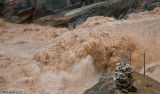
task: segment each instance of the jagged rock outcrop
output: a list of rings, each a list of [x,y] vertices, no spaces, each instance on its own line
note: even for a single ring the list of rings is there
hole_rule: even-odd
[[[1,18],[2,16],[5,20],[13,22],[20,23],[24,21],[30,17],[33,18],[29,21],[33,20],[49,15],[53,15],[59,12],[64,10],[67,6],[68,8],[68,0],[6,0],[4,5],[2,10],[2,8],[0,8],[1,14]]]
[[[27,20],[29,20],[29,22],[35,22],[38,24],[42,25],[59,26],[65,26],[70,28],[74,28],[83,23],[88,17],[99,16],[109,16],[114,17],[118,19],[126,18],[129,13],[135,12],[139,12],[147,10],[151,10],[155,8],[160,6],[160,1],[158,0],[89,0],[91,5],[86,6],[79,8],[80,6],[80,1],[82,0],[5,0],[5,3],[1,4],[0,5],[0,9],[1,17],[8,21],[19,23],[21,23]],[[59,14],[57,16],[57,13],[61,13]],[[97,2],[99,2],[100,3],[96,3]],[[95,3],[97,4],[91,4]],[[104,1],[102,2],[99,1]]]
[[[86,21],[86,20],[88,17],[99,16],[107,16],[114,17],[118,19],[125,19],[129,13],[135,12],[139,12],[147,10],[151,10],[155,8],[160,6],[160,1],[156,0],[122,0],[106,0],[103,2],[101,2],[94,4],[82,7],[83,8],[73,9],[75,10],[65,11],[63,12],[58,15],[54,16],[52,15],[41,18],[37,20],[36,19],[36,23],[42,25],[59,26],[65,26],[70,28],[74,28]]]
[[[116,85],[114,79],[114,72],[108,72],[110,73],[105,73],[97,84],[92,87],[84,92],[84,94],[127,94],[123,92],[118,89],[116,89]],[[160,94],[160,83],[147,76],[144,77],[142,74],[135,72],[133,72],[133,77],[136,79],[135,84],[136,84],[138,88],[137,87],[137,92],[128,92],[128,94]]]
[[[115,0],[111,2],[102,2],[86,6],[85,6],[81,8],[76,9],[69,11],[65,11],[61,13],[58,15],[54,16],[52,15],[41,18],[37,20],[36,19],[36,23],[42,25],[59,26],[65,26],[70,28],[74,28],[86,21],[86,20],[88,17],[99,16],[112,16],[116,17],[116,16],[121,14],[117,13],[121,10],[124,10],[122,9],[127,8],[131,6],[134,0],[129,0],[131,1],[125,0]],[[123,13],[122,11],[121,13]],[[58,18],[60,19],[57,19]]]

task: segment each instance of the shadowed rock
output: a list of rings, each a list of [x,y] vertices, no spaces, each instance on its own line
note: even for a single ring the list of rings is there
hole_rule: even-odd
[[[106,0],[103,2],[101,2],[94,4],[82,7],[77,9],[64,11],[61,13],[57,15],[52,15],[44,17],[41,18],[35,21],[37,23],[35,24],[45,25],[61,27],[64,27],[75,28],[87,20],[88,17],[99,16],[104,16],[115,17],[117,19],[126,19],[128,14],[132,13],[133,12],[139,12],[147,10],[151,10],[155,8],[156,7],[160,6],[159,1],[149,0],[115,0]],[[150,5],[152,2],[152,6]]]
[[[70,7],[67,0],[6,0],[5,6],[4,4],[2,9],[2,7],[0,7],[1,15],[1,17],[5,18],[5,20],[13,22],[20,23],[25,22],[27,19],[29,23],[30,22],[36,22],[36,24],[45,25],[55,26],[60,27],[64,27],[75,28],[79,25],[86,21],[88,17],[99,16],[105,16],[114,17],[117,19],[126,19],[128,14],[135,12],[139,12],[147,10],[152,10],[156,7],[159,7],[160,5],[160,1],[158,0],[90,0],[91,2],[91,5],[86,6],[79,8],[77,7],[80,7],[80,0],[71,0],[72,4]],[[20,12],[25,16],[20,16],[16,14]],[[28,10],[26,13],[26,10],[30,8],[32,8],[33,11]],[[100,2],[99,3],[92,4],[93,2]],[[70,14],[71,15],[66,15],[66,14]],[[24,13],[21,11],[25,11]],[[99,1],[104,1],[102,2]],[[56,14],[59,13],[58,15]]]

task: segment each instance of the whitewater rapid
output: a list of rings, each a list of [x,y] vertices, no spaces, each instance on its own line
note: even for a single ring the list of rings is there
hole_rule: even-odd
[[[121,58],[121,54],[124,49],[126,53],[127,60],[129,63],[130,52],[132,52],[132,66],[135,71],[143,73],[143,57],[144,51],[146,54],[147,74],[156,80],[160,82],[160,74],[159,76],[160,68],[160,26],[160,8],[157,8],[152,11],[147,12],[143,12],[136,14],[131,14],[127,20],[117,20],[113,18],[99,16],[88,18],[87,21],[75,29],[74,30],[70,30],[66,28],[57,28],[46,26],[46,27],[33,24],[26,24],[20,25],[6,22],[0,19],[0,92],[6,90],[15,90],[22,91],[23,94],[83,94],[84,91],[91,87],[98,82],[103,72],[110,71],[114,70],[117,62],[120,62]]]

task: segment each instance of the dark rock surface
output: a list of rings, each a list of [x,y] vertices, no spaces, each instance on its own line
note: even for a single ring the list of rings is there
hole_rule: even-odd
[[[91,88],[85,91],[84,94],[127,94],[123,92],[118,89],[116,89],[116,85],[114,80],[113,78],[114,72],[109,72],[111,73],[107,73],[103,75],[103,76],[98,83]],[[136,80],[135,83],[137,86],[137,92],[128,92],[128,94],[160,94],[160,83],[147,76],[144,77],[142,74],[135,72],[133,72],[133,76]],[[149,87],[148,85],[149,83]]]
[[[4,9],[3,9],[1,17],[2,17],[6,20],[12,22],[20,23],[32,16],[35,8],[36,3],[35,1],[37,0],[6,0],[5,3]]]
[[[155,8],[160,6],[160,1],[158,0],[124,0],[106,0],[103,2],[101,2],[94,4],[82,7],[77,9],[66,11],[63,12],[58,15],[54,16],[52,15],[41,18],[36,21],[36,23],[42,25],[59,26],[65,26],[70,28],[74,28],[86,21],[88,17],[99,16],[104,16],[115,17],[117,19],[123,19],[127,18],[127,15],[134,12],[139,12],[147,10],[151,10]],[[59,18],[66,18],[62,20],[60,20],[54,19],[58,17]],[[48,20],[49,18],[51,20]],[[45,20],[46,18],[47,20]],[[56,24],[57,23],[59,24]]]
[[[1,15],[5,20],[13,22],[20,23],[29,18],[30,17],[31,17],[33,21],[34,20],[48,15],[53,15],[59,12],[64,10],[64,8],[68,7],[68,3],[67,0],[6,0],[5,4],[3,8],[3,10],[0,6]],[[19,17],[19,13],[24,14],[20,16]],[[24,13],[22,12],[25,11]],[[32,8],[32,12],[31,10]]]
[[[127,15],[134,12],[139,12],[147,10],[152,10],[156,7],[160,7],[160,0],[89,0],[89,1],[91,5],[85,6],[79,8],[81,3],[80,2],[81,0],[33,0],[4,0],[5,2],[6,3],[1,3],[0,11],[1,17],[7,20],[12,22],[21,23],[27,20],[31,21],[29,22],[34,22],[36,19],[36,23],[42,25],[58,26],[62,27],[65,26],[70,28],[74,28],[83,23],[88,17],[99,16],[105,16],[114,17],[117,19],[123,19],[127,18]],[[72,4],[71,6],[69,3],[70,1]],[[59,18],[59,21],[58,19],[54,18]],[[95,3],[98,2],[100,3]],[[91,4],[94,3],[96,4]]]
[[[51,15],[53,14],[51,11],[46,8],[45,4],[45,0],[37,0],[36,5],[36,7],[34,13],[33,20],[35,20],[44,16]]]
[[[0,14],[1,16],[4,8],[5,2],[5,1],[6,0],[0,0]]]
[[[65,10],[66,7],[67,9],[68,5],[69,7],[68,0],[37,0],[36,7],[34,15],[33,19],[34,18],[33,20],[46,16],[50,15],[54,15]]]

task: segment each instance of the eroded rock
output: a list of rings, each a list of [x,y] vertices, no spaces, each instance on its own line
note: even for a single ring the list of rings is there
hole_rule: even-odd
[[[104,16],[115,17],[117,19],[126,19],[128,14],[135,12],[139,12],[147,10],[151,10],[155,8],[160,6],[160,1],[156,0],[157,1],[151,0],[117,0],[105,0],[105,1],[93,4],[79,8],[74,8],[76,7],[71,8],[72,10],[63,11],[63,12],[58,15],[52,15],[41,18],[35,21],[37,25],[38,24],[43,25],[57,26],[64,27],[75,28],[86,21],[88,17],[99,16]],[[55,19],[58,17],[60,19]],[[51,20],[48,20],[49,18]],[[46,18],[47,20],[45,20]],[[64,18],[66,19],[63,19]]]

